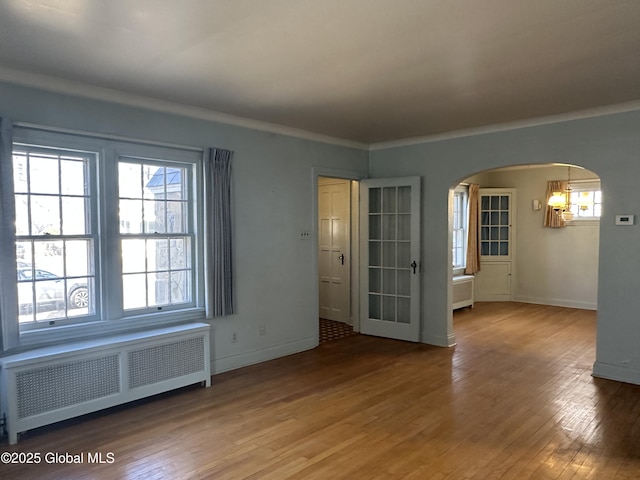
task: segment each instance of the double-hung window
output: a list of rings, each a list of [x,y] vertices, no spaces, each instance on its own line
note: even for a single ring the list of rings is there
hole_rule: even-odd
[[[468,187],[464,186],[459,186],[454,190],[453,207],[452,252],[452,260],[454,273],[462,273],[466,264],[468,221]]]
[[[161,324],[179,319],[202,318],[204,313],[202,214],[198,206],[202,204],[202,150],[94,138],[89,136],[64,134],[21,127],[14,130],[13,151],[13,180],[15,206],[18,319],[20,332],[47,332],[54,338],[64,338],[74,331],[79,334],[120,331],[127,328]],[[62,332],[54,327],[72,325],[76,330]]]
[[[602,196],[599,180],[579,180],[571,183],[571,194],[570,199],[571,207],[571,211],[574,215],[572,224],[577,220],[591,221],[595,220],[599,220],[602,212]]]

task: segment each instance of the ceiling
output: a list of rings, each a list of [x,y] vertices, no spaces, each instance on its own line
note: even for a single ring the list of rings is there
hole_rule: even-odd
[[[0,4],[0,68],[19,79],[21,74],[60,79],[287,127],[369,145],[572,112],[640,101],[640,0],[135,0],[3,0]]]

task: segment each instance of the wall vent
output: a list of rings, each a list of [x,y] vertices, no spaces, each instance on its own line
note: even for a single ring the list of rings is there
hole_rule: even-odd
[[[16,444],[20,432],[198,382],[210,387],[210,355],[209,324],[195,323],[83,342],[37,349],[0,358],[0,405],[6,420],[5,426],[10,444]]]

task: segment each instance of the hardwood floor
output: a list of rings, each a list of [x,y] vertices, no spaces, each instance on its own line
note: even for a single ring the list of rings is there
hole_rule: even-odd
[[[640,477],[640,387],[590,377],[595,347],[595,312],[525,304],[477,303],[475,309],[456,312],[453,322],[459,345],[448,349],[357,335],[321,345],[315,350],[215,376],[210,390],[196,386],[25,433],[16,446],[1,445],[0,451],[41,453],[43,460],[37,465],[0,465],[1,479],[177,479],[200,478],[227,479],[554,479],[631,479]],[[48,452],[84,454],[83,464],[46,464],[44,456]],[[110,451],[115,458],[112,464],[88,463],[88,453],[102,453],[104,460]]]

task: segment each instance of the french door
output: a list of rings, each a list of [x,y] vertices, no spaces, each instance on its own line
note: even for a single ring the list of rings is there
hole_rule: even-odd
[[[361,180],[360,199],[361,225],[361,315],[360,332],[366,334],[417,342],[420,335],[420,210],[421,189],[419,177],[409,177]]]

